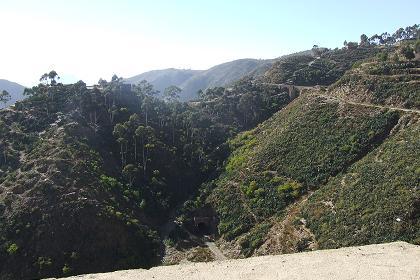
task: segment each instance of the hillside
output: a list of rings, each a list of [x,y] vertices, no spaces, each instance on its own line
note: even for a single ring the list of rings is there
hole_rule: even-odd
[[[179,69],[169,68],[171,69],[155,70],[146,72],[124,80],[127,82],[133,84],[137,84],[143,80],[146,80],[153,85],[154,88],[162,93],[164,89],[172,85],[180,86],[182,85],[191,78],[199,73],[204,72],[199,70],[191,70]]]
[[[189,100],[197,98],[197,93],[200,89],[204,91],[209,88],[220,86],[227,86],[247,75],[257,75],[262,73],[274,62],[271,60],[243,59],[233,61],[221,64],[199,73],[198,73],[179,86],[183,89],[182,98],[184,100]]]
[[[82,81],[68,86],[55,82],[56,73],[52,71],[48,80],[28,90],[29,98],[17,103],[14,107],[0,110],[0,225],[0,279],[23,279],[152,266],[161,263],[163,243],[158,231],[175,207],[196,193],[199,186],[222,162],[226,156],[225,141],[232,135],[266,119],[290,101],[288,94],[279,89],[265,91],[263,86],[254,86],[246,80],[236,85],[234,90],[215,89],[216,97],[209,91],[205,102],[197,104],[181,103],[177,101],[165,102],[153,96],[153,87],[148,84],[143,84],[125,92],[121,79],[116,78],[98,88],[88,89]],[[247,96],[262,101],[257,104],[240,102],[239,91]],[[253,118],[243,119],[244,112],[256,112]],[[221,113],[223,106],[230,106]]]
[[[283,57],[271,65],[259,60],[242,60],[224,64],[203,72],[184,71],[181,76],[177,70],[149,73],[162,83],[170,77],[175,81],[190,80],[201,87],[204,79],[208,86],[232,79],[228,87],[217,86],[206,89],[193,101],[181,102],[174,87],[165,99],[160,98],[152,84],[145,81],[128,88],[118,76],[91,87],[82,82],[64,85],[57,81],[58,73],[52,71],[42,76],[40,84],[26,90],[27,98],[0,112],[0,279],[28,279],[67,276],[173,264],[306,251],[398,241],[420,244],[420,191],[419,187],[420,153],[420,118],[418,76],[419,65],[414,53],[415,40],[406,40],[396,44],[353,43],[336,50],[313,49],[314,57],[301,53]],[[250,71],[259,75],[241,77]]]
[[[204,91],[209,88],[230,86],[238,80],[247,76],[252,76],[256,77],[262,75],[271,68],[272,64],[277,61],[295,56],[305,55],[312,58],[312,51],[303,51],[273,59],[240,59],[214,66],[206,70],[201,70],[167,69],[150,71],[124,80],[128,82],[136,84],[142,80],[146,80],[153,85],[155,89],[163,92],[166,87],[173,85],[180,87],[182,89],[181,98],[182,101],[188,101],[198,98],[197,93],[200,89]]]
[[[200,89],[205,90],[209,88],[228,85],[247,75],[264,72],[262,69],[267,69],[272,62],[271,60],[241,59],[214,66],[207,70],[192,70],[174,69],[156,70],[148,72],[126,79],[126,81],[135,84],[142,80],[146,80],[154,86],[158,91],[163,92],[166,87],[173,85],[180,87],[182,89],[181,98],[182,101],[187,101],[197,98],[197,93]]]
[[[410,62],[400,57],[399,63],[394,59],[384,61],[375,55],[346,74],[332,87],[306,90],[289,105],[253,130],[241,134],[229,142],[232,152],[220,177],[214,181],[206,202],[214,207],[220,220],[218,230],[221,235],[223,248],[234,257],[274,253],[285,253],[307,250],[403,240],[418,243],[420,235],[419,212],[420,191],[418,187],[418,170],[420,166],[419,118],[420,112],[417,105],[418,89],[415,69],[417,61]],[[372,84],[384,86],[379,90],[375,87],[363,88]],[[395,77],[389,75],[396,72],[407,74]],[[400,56],[397,49],[390,56]],[[364,78],[353,79],[355,73]]]
[[[0,109],[4,108],[4,106],[8,106],[15,103],[15,102],[23,99],[24,98],[23,94],[25,87],[16,83],[8,81],[9,80],[0,79],[0,91],[5,90],[11,95],[11,99],[6,104],[0,103]]]
[[[313,54],[304,53],[293,56],[289,56],[275,62],[271,68],[263,75],[262,80],[267,83],[286,83],[305,86],[322,85],[330,85],[338,80],[348,70],[356,63],[374,56],[382,52],[386,53],[390,52],[392,48],[375,48],[371,47],[360,47],[353,49],[335,49],[331,50],[325,49],[318,50],[314,48],[315,58]]]
[[[396,242],[389,244],[382,244],[359,247],[342,248],[335,250],[325,250],[314,252],[261,257],[217,262],[158,267],[147,270],[135,270],[119,271],[101,274],[83,275],[64,279],[112,279],[116,280],[131,279],[173,279],[178,278],[195,280],[196,279],[216,280],[221,279],[231,280],[278,279],[292,279],[299,280],[316,278],[320,280],[335,279],[339,280],[352,279],[415,279],[420,273],[420,269],[417,261],[420,257],[420,247],[402,242]]]

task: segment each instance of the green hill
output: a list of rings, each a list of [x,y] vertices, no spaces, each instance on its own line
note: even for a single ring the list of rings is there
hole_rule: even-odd
[[[241,255],[261,254],[257,251],[261,245],[268,242],[278,249],[263,249],[273,252],[291,252],[307,249],[311,246],[326,248],[401,240],[419,242],[418,217],[420,192],[417,186],[420,152],[418,111],[404,108],[416,108],[418,93],[416,69],[417,61],[384,61],[373,55],[369,60],[346,74],[336,83],[328,88],[306,90],[292,103],[256,128],[241,134],[229,142],[232,152],[221,175],[206,192],[210,192],[206,202],[214,207],[220,219],[218,230],[227,247],[239,248]],[[385,68],[391,73],[406,73],[403,77],[390,77],[382,73],[371,74]],[[370,84],[382,85],[381,90],[363,89]],[[276,227],[282,236],[273,241]],[[390,55],[398,56],[398,50],[390,50]],[[352,78],[356,70],[361,79]]]
[[[344,49],[328,50],[314,47],[314,56],[300,53],[281,58],[277,61],[242,60],[217,66],[204,72],[170,70],[148,74],[161,83],[193,80],[198,89],[229,82],[229,87],[216,86],[201,92],[195,101],[181,102],[179,89],[173,87],[164,100],[158,96],[152,84],[144,82],[128,87],[123,79],[114,75],[111,81],[90,87],[82,82],[66,85],[58,83],[55,70],[43,75],[40,84],[25,91],[29,97],[0,112],[0,279],[33,279],[135,268],[147,268],[161,264],[206,260],[225,255],[232,258],[275,253],[284,253],[401,240],[418,244],[420,240],[420,181],[420,135],[418,77],[418,62],[414,54],[414,40],[405,40],[398,43],[349,43]],[[216,243],[223,251],[212,254]]]

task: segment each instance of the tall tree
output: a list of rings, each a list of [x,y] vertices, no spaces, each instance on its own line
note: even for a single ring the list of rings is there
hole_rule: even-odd
[[[125,158],[124,145],[126,145],[127,141],[127,128],[124,124],[118,123],[114,126],[113,134],[116,138],[117,136],[117,141],[120,145],[121,165],[123,168],[125,165]]]
[[[47,84],[53,86],[57,84],[57,80],[61,79],[60,78],[55,70],[53,70],[48,73],[45,73],[41,76],[40,81],[41,82],[43,82]]]
[[[178,87],[173,85],[168,87],[164,90],[164,97],[165,101],[170,102],[175,102],[179,100],[180,97],[180,93],[183,91]]]
[[[135,132],[136,136],[140,138],[142,147],[142,163],[143,171],[144,175],[146,175],[147,167],[147,163],[149,154],[149,150],[155,146],[154,142],[156,140],[154,135],[154,131],[152,127],[148,126],[144,127],[146,126],[139,125]]]
[[[151,109],[153,102],[153,97],[158,94],[158,93],[159,92],[154,90],[152,85],[145,80],[143,80],[134,86],[134,90],[137,96],[140,98],[141,102],[141,108],[144,112],[145,116],[145,122],[146,126],[148,126],[149,118],[149,112]]]
[[[137,172],[138,174],[138,169],[135,165],[131,164],[129,164],[125,166],[122,171],[123,176],[128,180],[130,188],[132,186],[135,179]]]
[[[11,96],[10,93],[5,90],[2,90],[0,93],[0,103],[1,101],[4,105],[5,106],[7,102],[11,100]]]
[[[178,107],[178,103],[180,96],[181,91],[182,91],[179,87],[175,86],[169,86],[171,87],[167,87],[164,91],[164,97],[166,102],[170,103],[170,104],[172,111],[171,117],[172,137],[172,145],[176,144],[175,143],[175,128],[177,116]]]
[[[363,46],[368,46],[369,44],[369,40],[367,36],[368,35],[362,34],[360,37],[360,45]]]

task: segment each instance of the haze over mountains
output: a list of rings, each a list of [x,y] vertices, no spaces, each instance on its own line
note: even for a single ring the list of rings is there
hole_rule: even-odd
[[[168,87],[173,85],[178,87],[183,90],[180,95],[180,101],[186,101],[196,99],[199,90],[206,90],[213,87],[221,87],[228,86],[240,79],[246,76],[256,77],[263,74],[270,69],[274,62],[289,57],[299,55],[312,55],[311,50],[304,51],[287,55],[272,59],[256,59],[248,58],[235,60],[217,65],[205,70],[180,69],[172,68],[157,70],[153,70],[125,79],[126,83],[137,84],[143,80],[148,81],[155,89],[161,93]],[[0,90],[5,90],[9,92],[12,97],[10,101],[6,103],[6,107],[11,105],[24,98],[23,93],[25,87],[17,83],[2,79],[0,79]],[[5,107],[1,103],[0,108]]]
[[[126,81],[135,84],[143,80],[146,80],[153,85],[155,89],[163,92],[166,87],[173,85],[180,87],[182,89],[181,100],[190,100],[197,97],[197,92],[201,89],[203,91],[211,87],[228,85],[246,75],[253,75],[264,72],[265,69],[266,71],[275,60],[244,59],[240,59],[221,64],[213,67],[207,70],[196,70],[176,69],[172,68],[160,70],[155,70],[143,73],[139,75],[126,79]]]
[[[154,86],[154,88],[162,92],[169,86],[174,85],[182,89],[180,96],[181,101],[191,100],[197,98],[197,93],[200,89],[204,91],[209,88],[221,86],[228,86],[245,76],[256,76],[264,74],[277,60],[298,55],[310,55],[312,51],[308,50],[272,59],[256,59],[248,58],[231,61],[214,66],[206,70],[173,69],[173,68],[149,71],[126,79],[125,81],[134,84],[136,84],[145,79]]]

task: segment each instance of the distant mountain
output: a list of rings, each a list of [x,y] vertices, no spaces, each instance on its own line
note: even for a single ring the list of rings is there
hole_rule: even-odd
[[[136,84],[143,80],[147,80],[150,83],[158,90],[162,93],[167,86],[175,85],[180,86],[195,75],[203,71],[198,70],[178,69],[172,68],[167,69],[159,70],[154,70],[143,73],[127,79],[125,81],[134,84]]]
[[[168,86],[173,85],[180,87],[183,91],[181,94],[181,101],[187,101],[196,98],[197,93],[200,89],[205,90],[212,87],[223,86],[227,86],[247,75],[256,76],[262,75],[271,68],[274,63],[280,60],[294,56],[301,55],[305,55],[312,56],[312,50],[307,50],[272,59],[251,59],[251,58],[235,60],[214,66],[206,70],[189,70],[172,68],[160,70],[155,70],[143,73],[127,79],[124,81],[135,84],[145,79],[161,92]]]
[[[190,100],[195,98],[197,93],[200,89],[204,90],[208,88],[219,86],[226,86],[240,79],[245,76],[250,75],[254,76],[255,75],[262,74],[269,69],[275,60],[273,59],[268,60],[250,59],[241,59],[214,66],[207,70],[198,73],[179,86],[183,89],[182,100]]]
[[[7,80],[1,79],[0,80],[0,91],[4,90],[8,91],[11,95],[11,99],[10,101],[6,103],[6,107],[11,105],[15,103],[15,102],[24,99],[23,92],[25,88],[25,87],[21,85]],[[0,102],[0,109],[4,108],[4,104]]]

